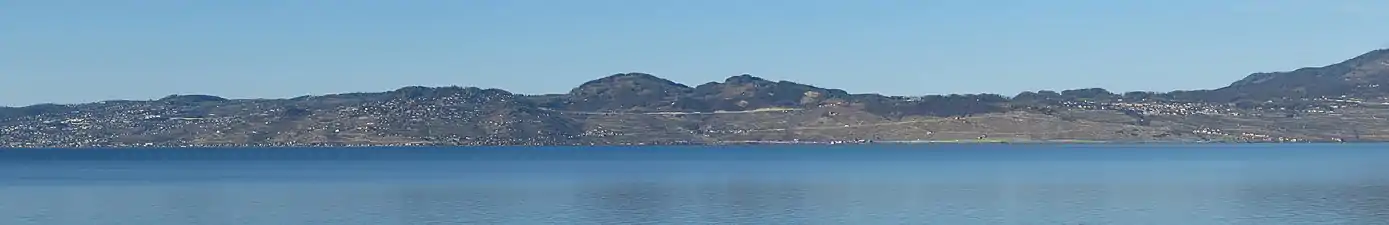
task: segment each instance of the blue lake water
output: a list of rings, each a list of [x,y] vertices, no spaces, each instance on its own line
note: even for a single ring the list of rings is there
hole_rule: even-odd
[[[116,225],[291,224],[373,225],[418,224],[1013,224],[1126,224],[1212,225],[1235,224],[1389,224],[1389,145],[883,145],[700,147],[567,147],[284,149],[0,150],[0,224]]]

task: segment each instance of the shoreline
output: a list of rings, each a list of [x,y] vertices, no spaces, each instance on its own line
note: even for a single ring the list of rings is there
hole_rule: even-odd
[[[62,147],[0,147],[0,151],[7,150],[99,150],[150,149],[351,149],[374,148],[494,148],[517,147],[570,147],[581,148],[604,147],[650,147],[701,146],[707,147],[728,146],[831,146],[854,145],[1174,145],[1210,145],[1227,144],[1231,145],[1264,144],[1296,145],[1301,144],[1364,144],[1389,143],[1384,141],[1339,142],[1331,141],[1275,142],[1241,141],[1111,141],[1089,140],[1022,140],[1000,139],[970,139],[968,140],[914,140],[892,141],[729,141],[706,143],[638,143],[616,144],[522,145],[453,145],[431,144],[396,144],[374,145],[337,145],[321,144],[299,145],[197,145],[175,146],[102,146]]]

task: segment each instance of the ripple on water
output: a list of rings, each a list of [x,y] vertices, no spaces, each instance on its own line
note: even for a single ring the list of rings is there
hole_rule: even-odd
[[[1282,224],[1389,224],[1389,168],[1382,162],[1389,154],[1371,154],[1355,150],[1353,158],[1329,150],[1325,153],[1297,150],[1295,156],[1278,156],[1280,149],[1255,157],[1241,157],[1251,151],[1201,153],[1197,150],[1165,152],[1126,149],[1157,160],[1087,150],[1041,149],[956,152],[938,150],[933,152],[849,150],[819,157],[810,153],[779,159],[783,151],[756,153],[756,159],[738,159],[737,155],[711,156],[687,153],[707,160],[644,159],[635,156],[617,160],[562,160],[576,155],[547,157],[545,161],[469,159],[465,161],[378,160],[352,163],[331,161],[183,162],[57,162],[0,163],[0,224],[136,224],[140,225],[275,224],[393,225],[398,224],[988,224],[1181,224],[1185,225]],[[990,155],[1015,151],[1031,155],[996,158]],[[1059,151],[1054,159],[1037,151]]]

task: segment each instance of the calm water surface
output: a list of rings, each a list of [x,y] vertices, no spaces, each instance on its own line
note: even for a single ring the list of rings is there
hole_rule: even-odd
[[[371,225],[418,224],[1007,224],[1157,224],[1190,225],[1245,224],[1389,224],[1389,145],[885,145],[881,146],[810,146],[583,148],[180,149],[151,150],[0,150],[0,224],[114,225],[293,224]]]

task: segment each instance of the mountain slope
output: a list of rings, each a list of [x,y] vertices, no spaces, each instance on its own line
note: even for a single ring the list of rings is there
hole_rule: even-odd
[[[936,95],[911,97],[856,93],[786,81],[772,81],[745,74],[692,87],[645,73],[621,73],[585,82],[567,93],[523,96],[502,90],[458,87],[407,87],[380,93],[352,93],[277,99],[232,99],[203,95],[175,95],[148,101],[112,101],[67,105],[46,104],[23,107],[0,107],[0,147],[370,146],[383,145],[570,145],[703,144],[762,142],[952,141],[975,140],[1041,141],[1056,140],[1138,141],[1236,141],[1259,142],[1308,141],[1389,141],[1389,103],[1383,103],[1389,92],[1389,50],[1376,50],[1337,64],[1278,73],[1256,73],[1225,88],[1162,93],[1136,92],[1117,94],[1098,88],[1021,93],[1012,99],[994,94]]]
[[[1348,96],[1365,97],[1382,97],[1389,96],[1389,48],[1372,51],[1339,63],[1322,67],[1304,68],[1287,72],[1255,73],[1226,87],[1214,90],[1206,94],[1210,100],[1229,101],[1246,99],[1253,100],[1286,99]]]
[[[563,144],[571,142],[582,132],[580,124],[539,107],[508,92],[492,89],[448,87],[441,88],[407,87],[395,91],[379,93],[361,93],[305,97],[277,100],[219,100],[210,96],[186,97],[178,96],[152,101],[117,101],[61,106],[62,110],[23,114],[0,122],[0,143],[11,146],[58,147],[101,146],[230,146],[397,145],[414,144],[437,145],[490,145]]]
[[[587,82],[575,88],[562,98],[555,98],[547,104],[574,111],[622,111],[626,110],[647,111],[677,110],[687,108],[701,108],[697,105],[681,105],[689,101],[683,98],[689,95],[693,89],[687,86],[648,74],[640,73],[624,73],[606,77]]]
[[[715,82],[707,83],[694,88],[693,98],[702,100],[714,110],[738,111],[777,107],[791,107],[796,108],[811,107],[845,101],[850,95],[842,90],[828,89],[786,81],[775,82],[745,74],[728,78],[722,83]]]

